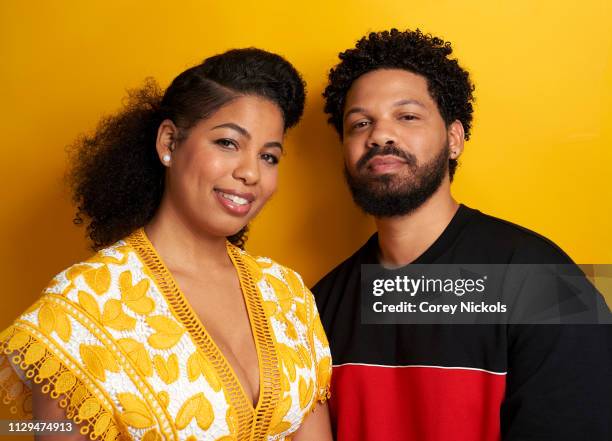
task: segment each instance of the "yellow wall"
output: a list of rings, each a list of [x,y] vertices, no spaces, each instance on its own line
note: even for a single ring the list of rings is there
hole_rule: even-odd
[[[609,31],[612,15],[609,2],[593,0],[571,2],[518,0],[493,2],[481,0],[422,2],[356,0],[329,5],[330,1],[316,0],[301,5],[288,1],[253,2],[249,1],[171,1],[28,2],[4,0],[0,5],[0,130],[2,182],[0,227],[2,295],[1,328],[36,298],[40,290],[55,273],[88,254],[82,229],[72,226],[73,207],[61,179],[65,170],[65,147],[81,132],[92,129],[101,115],[118,109],[126,88],[139,86],[145,76],[154,76],[165,86],[178,72],[208,56],[235,47],[256,46],[283,54],[302,71],[310,89],[303,123],[289,135],[288,152],[281,166],[280,191],[252,228],[249,250],[275,259],[300,271],[310,285],[363,242],[373,230],[372,222],[353,207],[342,180],[340,149],[335,135],[324,121],[321,94],[329,67],[336,62],[338,51],[353,45],[356,39],[372,29],[419,27],[452,41],[462,64],[471,71],[478,89],[474,129],[453,188],[459,201],[541,232],[556,242],[580,263],[612,263],[612,194],[608,170],[612,161],[612,35]]]

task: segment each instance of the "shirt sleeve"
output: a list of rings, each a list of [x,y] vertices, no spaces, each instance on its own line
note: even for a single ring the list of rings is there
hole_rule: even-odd
[[[601,441],[612,441],[612,324],[517,324],[508,326],[508,368],[506,397],[501,409],[501,428],[503,441],[574,441],[578,440]],[[535,264],[550,263],[573,266],[573,261],[555,245],[543,240],[532,241],[516,250],[511,263],[524,264]],[[610,323],[610,313],[606,306],[606,322]]]
[[[79,305],[54,292],[52,287],[48,287],[39,299],[9,326],[0,333],[0,399],[8,406],[11,413],[20,419],[28,420],[34,418],[32,400],[32,382],[39,385],[41,391],[55,401],[64,411],[67,420],[71,420],[77,426],[76,430],[92,439],[103,439],[111,441],[121,441],[124,429],[116,417],[114,406],[101,397],[100,388],[94,385],[84,366],[78,359],[79,355],[72,350],[79,345],[74,342],[80,342],[78,332],[80,324],[76,318],[84,312]],[[99,354],[107,354],[105,348],[99,347]]]
[[[330,386],[332,367],[331,355],[328,341],[323,328],[313,295],[308,288],[304,287],[305,291],[305,299],[308,310],[309,318],[309,327],[308,332],[314,356],[317,374],[317,386],[316,401],[323,402],[330,398]]]
[[[578,440],[601,441],[612,439],[612,325],[587,324],[541,325],[517,325],[509,327],[509,363],[506,398],[501,410],[501,428],[504,441],[549,441]]]

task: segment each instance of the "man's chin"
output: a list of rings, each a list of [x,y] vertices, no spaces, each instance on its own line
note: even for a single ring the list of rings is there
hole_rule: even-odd
[[[415,188],[416,184],[411,180],[395,179],[395,176],[382,175],[379,179],[366,181],[361,181],[360,187],[368,193],[374,195],[381,197],[385,197],[389,196],[394,197],[408,192],[409,194]]]
[[[391,175],[381,175],[389,178],[375,180],[351,179],[347,180],[354,202],[366,213],[378,218],[383,218],[407,215],[413,212],[435,193],[442,181],[438,179],[425,183],[415,182],[415,179],[407,179],[403,176]]]
[[[352,179],[365,184],[383,182],[392,184],[393,182],[398,186],[413,186],[415,183],[416,177],[414,173],[405,169],[404,170],[393,172],[376,173],[370,172],[360,173],[356,175],[351,175]]]

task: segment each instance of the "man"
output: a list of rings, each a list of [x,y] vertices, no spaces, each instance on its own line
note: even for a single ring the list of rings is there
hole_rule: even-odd
[[[377,441],[538,440],[604,441],[612,439],[612,352],[610,327],[599,325],[475,325],[441,324],[436,325],[362,324],[360,313],[360,265],[379,263],[394,267],[410,264],[518,264],[573,263],[567,255],[547,239],[528,230],[457,203],[451,195],[450,185],[472,125],[473,86],[466,71],[451,56],[451,44],[418,31],[401,32],[393,30],[364,36],[355,47],[340,54],[341,62],[331,70],[324,95],[329,119],[343,143],[346,180],[356,203],[376,220],[377,232],[359,250],[328,274],[313,288],[323,323],[331,345],[333,362],[331,411],[337,439]]]

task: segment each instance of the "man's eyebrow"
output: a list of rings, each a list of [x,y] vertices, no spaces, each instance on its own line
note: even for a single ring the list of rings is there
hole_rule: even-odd
[[[345,119],[350,115],[354,113],[365,113],[365,109],[361,107],[353,107],[345,113],[344,118]]]
[[[420,101],[413,99],[404,99],[393,103],[394,108],[395,107],[412,104],[417,105],[421,107],[426,108],[426,106]],[[366,109],[362,107],[354,107],[345,112],[344,119],[345,119],[350,115],[356,113],[366,113]]]
[[[403,99],[405,100],[401,100],[394,103],[394,106],[399,106],[411,104],[414,104],[425,108],[426,106],[420,101],[413,99]]]
[[[233,123],[229,122],[231,123],[227,123],[221,124],[216,126],[211,129],[212,130],[220,128],[229,128],[234,130],[238,132],[245,137],[250,139],[251,137],[250,133],[244,128],[238,125],[238,124]]]

